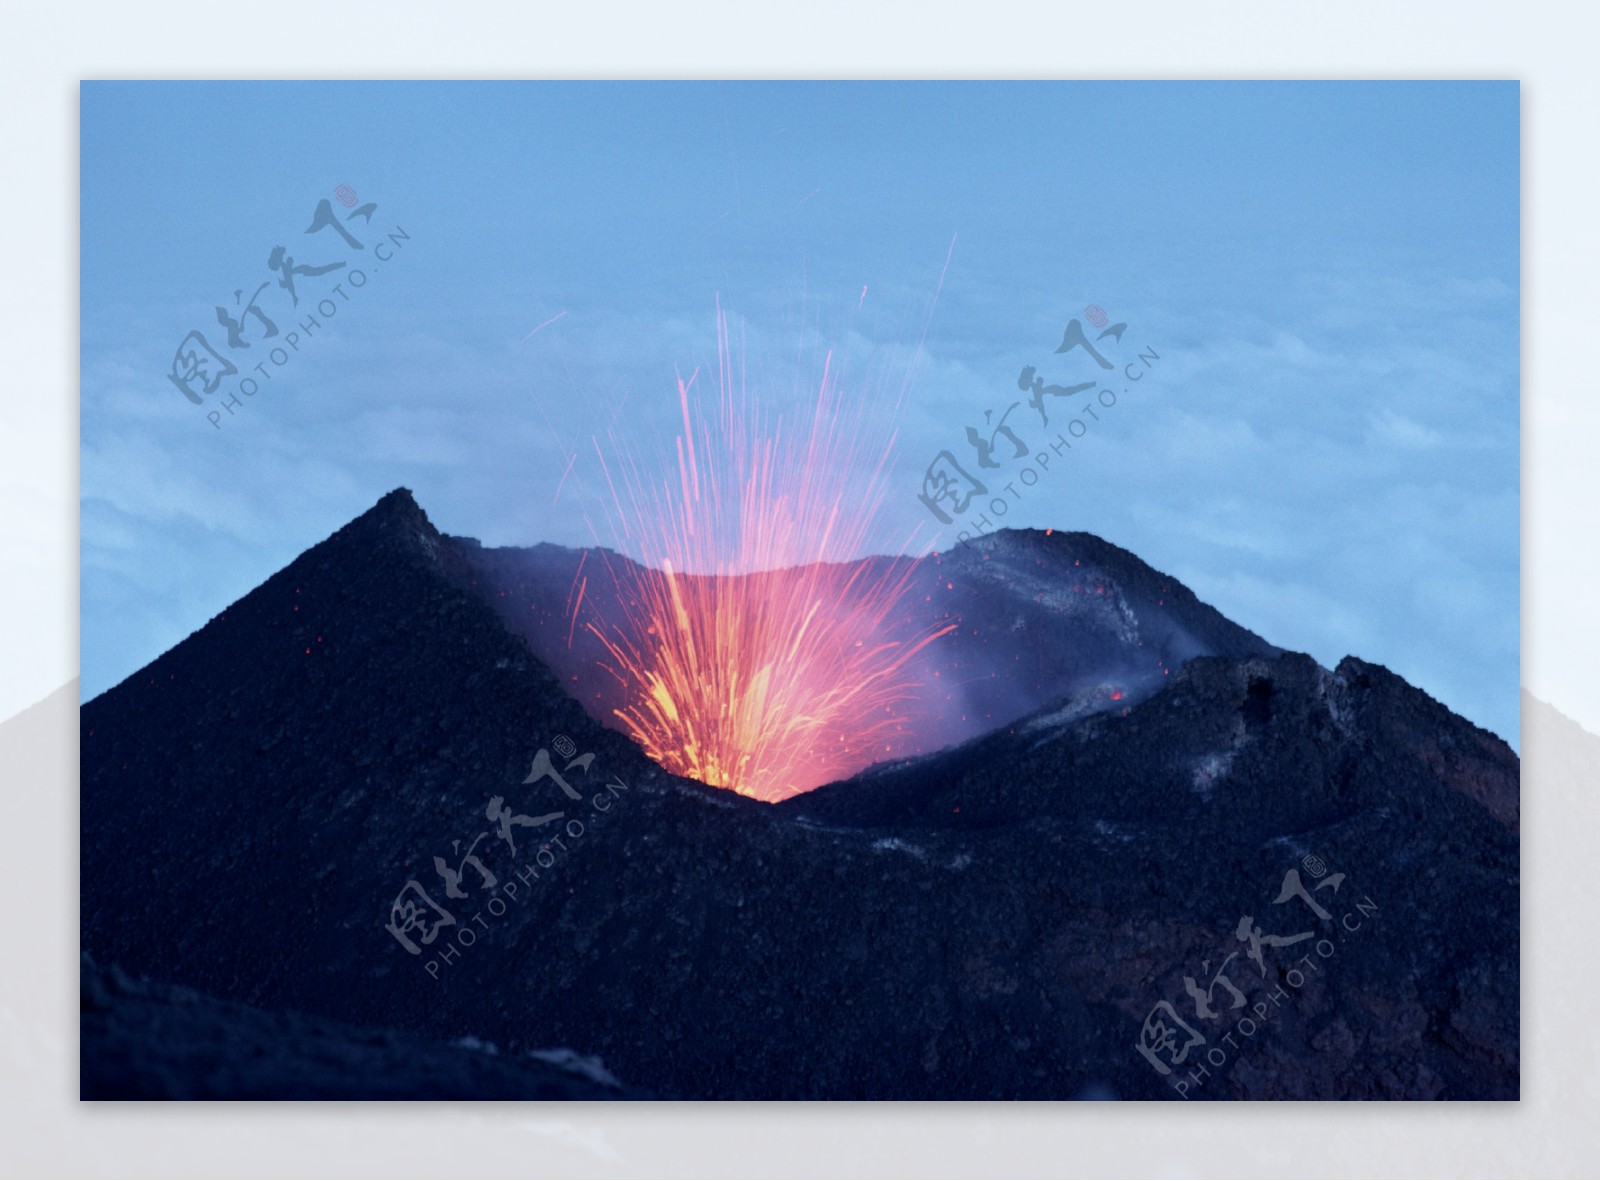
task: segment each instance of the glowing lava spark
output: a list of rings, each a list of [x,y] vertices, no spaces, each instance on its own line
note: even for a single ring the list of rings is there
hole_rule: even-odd
[[[908,558],[849,562],[862,551],[879,503],[893,432],[876,456],[864,442],[864,403],[843,398],[829,353],[805,433],[785,432],[780,417],[769,432],[749,410],[742,375],[736,385],[730,364],[726,322],[719,307],[717,318],[720,382],[713,422],[691,405],[695,376],[677,382],[682,419],[675,478],[648,482],[625,456],[619,486],[600,456],[625,535],[643,552],[645,567],[620,596],[621,626],[584,625],[603,644],[626,699],[615,713],[626,732],[668,771],[765,800],[778,800],[854,773],[877,760],[904,721],[898,710],[909,697],[908,661],[949,628],[915,628],[899,612],[915,562]]]

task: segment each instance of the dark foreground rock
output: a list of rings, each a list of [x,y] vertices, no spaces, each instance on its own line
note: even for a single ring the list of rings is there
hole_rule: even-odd
[[[132,979],[115,967],[104,969],[85,956],[81,974],[81,1050],[80,1097],[87,1100],[290,1100],[499,1099],[603,1100],[646,1097],[625,1091],[599,1063],[565,1051],[544,1051],[542,1057],[506,1058],[493,1045],[469,1039],[454,1045],[439,1044],[387,1030],[354,1028],[334,1022],[213,1000],[186,988]]]
[[[655,1096],[690,1098],[1515,1098],[1518,1092],[1518,761],[1508,747],[1380,667],[1349,658],[1332,671],[1277,649],[1214,652],[1221,630],[1147,692],[1118,700],[1092,679],[999,730],[937,755],[889,764],[774,807],[666,775],[578,707],[491,600],[482,555],[435,532],[407,494],[394,494],[82,712],[82,944],[98,961],[262,1011],[381,1030],[436,1045],[472,1036],[516,1060],[532,1049],[567,1046]],[[1032,564],[1043,547],[1084,543],[1032,534],[989,539],[989,559]],[[1141,617],[1117,610],[1126,645],[1139,649]],[[1148,590],[1115,584],[1101,596],[1136,604]],[[972,611],[968,627],[1012,628]]]

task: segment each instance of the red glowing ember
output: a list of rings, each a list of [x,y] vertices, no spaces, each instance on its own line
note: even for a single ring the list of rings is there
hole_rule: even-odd
[[[694,396],[695,376],[677,382],[683,431],[678,435],[675,478],[649,481],[625,454],[618,479],[606,468],[623,538],[633,543],[648,568],[634,594],[622,596],[623,626],[584,624],[603,644],[627,703],[614,711],[623,728],[666,770],[772,802],[849,775],[884,756],[911,692],[907,664],[925,645],[954,627],[906,634],[898,614],[913,566],[910,561],[843,565],[863,551],[879,501],[893,434],[879,450],[864,444],[864,405],[842,396],[830,353],[804,431],[787,430],[779,417],[768,430],[732,377],[725,320],[718,311],[719,393],[711,419]]]

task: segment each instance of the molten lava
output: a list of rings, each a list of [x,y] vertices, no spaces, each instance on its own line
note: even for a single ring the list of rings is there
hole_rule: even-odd
[[[843,565],[862,550],[877,509],[893,433],[876,456],[863,442],[863,405],[843,399],[829,353],[805,433],[786,433],[780,418],[768,432],[730,373],[726,321],[718,310],[719,392],[713,421],[690,409],[695,377],[677,380],[683,432],[677,437],[676,479],[650,482],[625,458],[619,481],[606,469],[623,534],[643,552],[646,569],[621,605],[625,626],[584,625],[604,646],[627,703],[615,712],[623,727],[664,769],[772,802],[856,772],[884,755],[887,738],[905,723],[899,709],[909,696],[908,662],[927,644],[954,628],[912,630],[898,618],[914,563],[910,558]]]

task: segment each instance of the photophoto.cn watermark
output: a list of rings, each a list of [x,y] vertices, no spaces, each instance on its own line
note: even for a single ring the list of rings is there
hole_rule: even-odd
[[[1272,918],[1272,925],[1288,923],[1287,934],[1270,933],[1252,914],[1241,915],[1230,940],[1246,946],[1223,957],[1213,973],[1210,958],[1200,963],[1200,976],[1184,975],[1183,985],[1190,1004],[1183,1014],[1170,1000],[1157,1001],[1145,1019],[1134,1048],[1180,1098],[1189,1098],[1241,1054],[1246,1054],[1286,1003],[1294,1003],[1309,979],[1334,970],[1338,944],[1361,935],[1375,923],[1379,907],[1368,894],[1355,895],[1343,872],[1331,873],[1320,858],[1309,854],[1285,873],[1273,905],[1287,908]],[[1275,970],[1293,964],[1266,994],[1269,958]],[[1265,997],[1250,1005],[1240,983]],[[1311,930],[1293,930],[1306,920],[1307,909],[1318,926]]]
[[[1144,380],[1162,357],[1152,346],[1122,346],[1130,325],[1125,322],[1112,323],[1099,305],[1088,305],[1083,314],[1096,333],[1092,338],[1078,318],[1070,320],[1055,354],[1065,358],[1045,377],[1035,365],[1024,366],[1015,384],[1028,398],[1014,400],[995,420],[993,408],[985,410],[983,426],[967,425],[965,431],[969,469],[950,448],[939,452],[925,470],[918,499],[941,525],[953,525],[976,504],[978,515],[960,523],[970,526],[957,534],[958,542],[999,527],[997,521],[1025,496],[1018,486],[1033,488],[1049,473],[1052,461],[1062,459],[1075,440],[1082,439],[1135,383]],[[1090,361],[1102,371],[1118,371],[1111,355],[1114,351],[1134,354],[1120,366],[1120,378],[1073,380],[1094,374],[1082,364]],[[1036,449],[1018,431],[1042,432],[1045,443]],[[1068,363],[1076,361],[1077,374],[1066,374]],[[1018,414],[1024,404],[1038,416]],[[1072,402],[1080,397],[1084,400],[1074,408]]]
[[[592,751],[580,755],[571,739],[560,734],[551,742],[560,765],[546,748],[539,749],[521,786],[539,788],[546,784],[560,792],[552,799],[562,810],[530,815],[516,810],[531,804],[510,804],[505,796],[492,796],[482,814],[490,826],[476,833],[463,851],[461,838],[452,842],[450,858],[436,855],[431,859],[439,881],[435,886],[449,907],[438,902],[416,878],[408,879],[391,904],[385,928],[436,982],[477,939],[479,930],[491,932],[493,922],[504,917],[510,905],[522,903],[542,881],[542,873],[562,863],[590,833],[589,822],[609,812],[630,788],[613,775],[599,785],[599,773],[593,774],[594,787],[588,787],[595,757]],[[485,856],[494,861],[498,871],[484,861]]]
[[[336,211],[329,198],[318,200],[303,236],[312,236],[298,257],[282,244],[274,245],[265,260],[268,275],[246,297],[247,283],[234,290],[232,304],[215,304],[217,346],[200,328],[190,330],[176,347],[167,379],[193,406],[217,405],[204,416],[219,431],[224,410],[232,418],[263,386],[280,375],[326,326],[411,239],[399,224],[389,231],[374,230],[375,201],[359,205],[356,190],[340,184],[333,194],[348,213]],[[351,223],[358,223],[365,242],[352,231]],[[337,253],[363,252],[348,258],[338,258]],[[317,261],[306,261],[305,253],[313,250]]]

